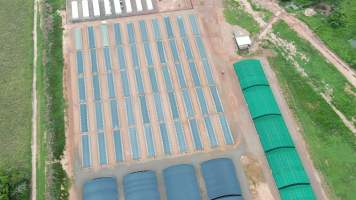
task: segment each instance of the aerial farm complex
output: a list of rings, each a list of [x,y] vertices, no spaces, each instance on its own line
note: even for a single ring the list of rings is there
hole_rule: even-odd
[[[97,200],[157,200],[161,199],[176,200],[233,200],[252,199],[256,195],[262,195],[260,199],[307,200],[317,199],[318,182],[309,170],[310,161],[300,154],[295,144],[293,120],[285,108],[285,103],[279,92],[273,75],[266,60],[261,58],[238,59],[234,54],[234,42],[233,33],[228,37],[220,36],[217,30],[224,29],[222,25],[206,16],[218,9],[212,0],[203,5],[197,0],[67,0],[66,18],[64,34],[65,80],[66,99],[68,103],[66,165],[73,181],[70,192],[70,199]],[[254,171],[249,171],[251,162],[258,168]],[[226,37],[225,41],[219,41],[218,37]]]

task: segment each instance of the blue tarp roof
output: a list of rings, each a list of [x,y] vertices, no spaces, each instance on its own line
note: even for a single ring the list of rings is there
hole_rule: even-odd
[[[158,190],[157,179],[156,175],[154,171],[141,171],[139,172],[131,173],[125,176],[124,179],[124,187],[125,199],[128,200],[160,200],[160,195]]]
[[[167,199],[170,200],[200,200],[201,198],[198,184],[194,167],[192,165],[184,164],[180,164],[182,165],[177,165],[167,168],[163,171],[164,181],[167,194]]]
[[[83,200],[104,200],[102,199],[109,200],[118,200],[118,194],[116,178],[110,177],[102,177],[104,178],[99,178],[91,180],[85,183],[83,187]]]
[[[201,165],[202,172],[205,182],[209,199],[216,199],[220,197],[224,197],[236,195],[242,195],[239,183],[236,176],[235,167],[231,159],[223,158],[218,158],[220,159],[215,159],[203,162]]]

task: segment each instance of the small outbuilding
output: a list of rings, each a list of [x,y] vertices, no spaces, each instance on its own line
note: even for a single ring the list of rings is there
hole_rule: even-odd
[[[242,34],[238,32],[236,32],[234,33],[235,41],[239,50],[247,50],[251,47],[252,43],[251,39],[249,35]]]

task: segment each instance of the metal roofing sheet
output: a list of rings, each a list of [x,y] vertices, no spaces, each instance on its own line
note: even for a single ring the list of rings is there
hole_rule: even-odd
[[[160,194],[158,190],[157,180],[156,175],[154,171],[141,171],[139,172],[131,173],[125,176],[124,179],[124,185],[125,199],[128,200],[159,200],[160,198]]]
[[[246,89],[246,88],[258,85],[269,85],[259,60],[254,60],[251,59],[247,60],[243,60],[235,63],[234,66],[235,72],[237,73],[240,83],[242,90]]]
[[[163,172],[165,186],[167,194],[167,199],[170,200],[197,200],[201,199],[198,182],[197,180],[195,171],[193,165],[182,164],[181,165],[177,165],[167,168]]]
[[[316,200],[316,198],[314,195],[312,188],[309,184],[305,184],[307,185],[296,185],[287,187],[280,190],[280,195],[282,200],[301,200],[299,199],[308,200]]]
[[[266,152],[277,148],[284,147],[294,147],[294,144],[291,138],[287,127],[281,115],[269,115],[267,116],[261,117],[254,120],[255,126],[264,150]]]
[[[292,185],[297,184],[309,183],[308,177],[304,170],[303,166],[299,157],[295,149],[296,148],[282,148],[278,149],[265,153],[272,172],[272,174],[275,180],[278,189]]]
[[[118,192],[117,187],[118,189],[117,183],[115,178],[111,177],[102,177],[104,178],[99,178],[91,180],[85,183],[83,187],[83,200],[103,200],[101,199],[110,200],[118,200]]]
[[[241,195],[240,185],[238,181],[236,176],[235,167],[231,159],[223,158],[218,158],[220,159],[215,159],[203,162],[201,165],[202,172],[206,187],[209,199],[215,199],[221,197],[235,195]]]
[[[280,112],[271,90],[268,86],[257,86],[255,87],[249,88],[245,90],[244,89],[244,94],[246,102],[247,102],[249,110],[253,119],[267,115],[276,114],[280,114]]]

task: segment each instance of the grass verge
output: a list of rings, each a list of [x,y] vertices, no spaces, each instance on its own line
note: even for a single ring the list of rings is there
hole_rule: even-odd
[[[38,168],[37,167],[38,177],[38,191],[37,198],[40,200],[49,199],[68,199],[68,194],[69,180],[60,162],[62,158],[65,145],[65,133],[64,116],[65,102],[63,96],[63,64],[62,41],[62,20],[59,11],[64,5],[64,0],[42,0],[40,6],[40,28],[38,38],[40,42],[38,47],[39,51],[38,75],[39,115],[39,136],[38,134],[39,147]]]
[[[346,83],[343,77],[329,64],[307,43],[296,35],[286,24],[279,22],[274,26],[274,30],[279,36],[292,42],[299,54],[296,55],[307,55],[307,59],[295,56],[294,60],[287,56],[284,48],[269,42],[268,46],[276,52],[276,56],[268,58],[270,63],[276,73],[284,94],[290,107],[293,111],[303,131],[302,131],[310,153],[315,166],[322,174],[331,190],[331,197],[348,200],[356,199],[356,159],[356,141],[355,137],[352,133],[343,123],[338,116],[320,95],[320,91],[326,86],[334,88],[333,103],[338,105],[339,109],[356,111],[350,108],[356,104],[344,104],[335,98],[350,99],[354,102],[355,97],[345,92],[344,89]],[[295,66],[295,61],[304,69],[308,76],[304,76],[299,72]],[[314,88],[316,84],[321,88]]]
[[[308,17],[302,14],[299,14],[298,17],[306,23],[321,39],[327,46],[349,64],[352,68],[356,70],[356,21],[356,1],[352,0],[339,0],[337,6],[337,10],[338,10],[345,15],[344,21],[345,25],[337,28],[332,27],[328,21],[328,17],[321,14],[316,15],[311,17]]]
[[[14,0],[10,1],[1,1],[0,18],[0,90],[0,145],[1,149],[0,154],[0,195],[1,199],[29,199],[30,195],[31,169],[31,131],[32,103],[31,105],[32,93],[33,51],[32,29],[33,27],[33,1]]]
[[[353,121],[353,124],[356,125],[356,109],[350,109],[352,105],[356,105],[356,88],[352,87],[344,77],[333,65],[327,62],[323,56],[306,41],[298,36],[297,33],[290,29],[286,23],[282,22],[277,22],[273,27],[273,31],[281,38],[292,43],[295,48],[295,52],[296,56],[293,56],[295,60],[308,76],[308,80],[315,86],[318,91],[324,93],[328,95],[333,105],[344,114],[349,121]]]
[[[249,13],[245,12],[243,8],[237,0],[224,0],[224,7],[225,7],[224,11],[224,15],[227,22],[233,25],[237,25],[245,29],[253,35],[257,34],[260,30],[260,28],[258,24],[254,19]]]

